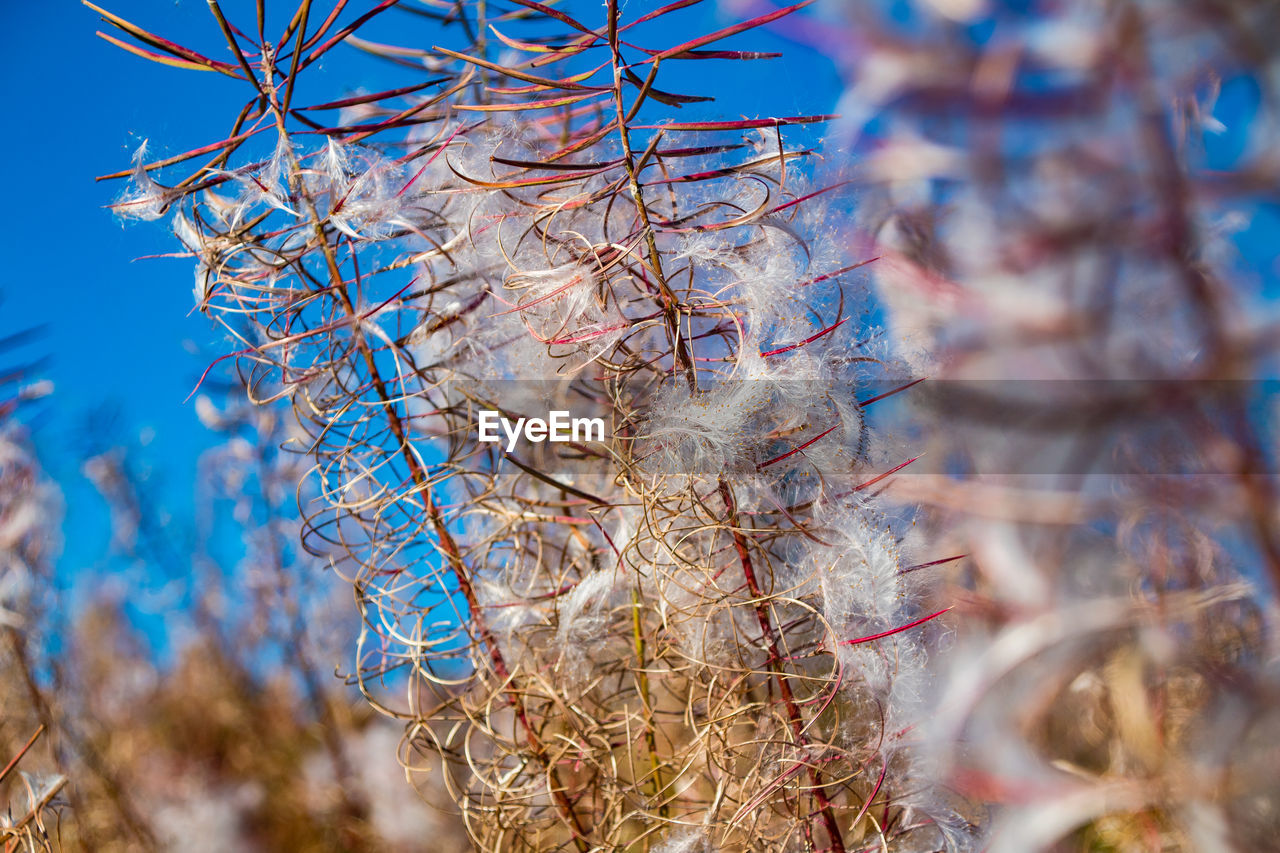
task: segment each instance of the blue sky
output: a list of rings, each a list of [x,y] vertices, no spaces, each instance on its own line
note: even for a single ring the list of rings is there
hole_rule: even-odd
[[[121,181],[94,183],[95,176],[124,169],[141,139],[150,139],[150,157],[162,157],[221,138],[242,102],[242,84],[219,75],[169,68],[132,56],[94,36],[95,29],[109,30],[92,10],[73,1],[5,4],[0,67],[9,97],[4,145],[10,203],[0,207],[4,257],[0,269],[0,336],[33,326],[47,327],[35,342],[7,358],[48,356],[39,376],[55,382],[55,395],[33,408],[35,439],[45,466],[60,483],[67,499],[63,576],[100,564],[110,533],[104,509],[78,470],[86,414],[107,403],[118,411],[119,433],[105,438],[127,440],[149,435],[145,456],[157,472],[157,492],[175,518],[191,514],[198,454],[219,440],[202,428],[187,397],[208,360],[194,352],[215,353],[227,350],[210,321],[192,311],[192,262],[184,259],[134,259],[175,250],[177,244],[161,223],[122,223],[105,208],[125,189]],[[787,51],[787,57],[755,65],[744,79],[742,63],[687,63],[698,92],[718,95],[717,104],[699,106],[702,117],[758,116],[764,103],[774,115],[832,111],[840,86],[832,61],[765,32],[737,36],[736,48]],[[102,0],[101,5],[156,33],[220,59],[230,59],[205,0]],[[330,53],[318,91],[331,98],[356,90],[405,85],[412,71],[369,60],[344,47]],[[711,1],[679,16],[680,30],[656,34],[673,43],[725,25],[730,19]],[[429,23],[391,9],[379,24],[389,42],[409,31],[429,39]],[[251,29],[253,4],[244,0],[224,0],[227,16]],[[599,3],[578,1],[561,7],[588,20],[599,14]]]

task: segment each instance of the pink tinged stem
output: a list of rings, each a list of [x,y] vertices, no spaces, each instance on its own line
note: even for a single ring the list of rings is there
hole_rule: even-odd
[[[767,357],[791,351],[802,347],[831,333],[837,329],[850,319],[847,317],[823,329],[817,333],[799,342],[761,353],[761,357]]]
[[[867,643],[906,631],[928,622],[940,616],[953,609],[954,605],[900,626],[878,633],[850,640],[839,641],[837,645],[857,645]]]
[[[819,434],[819,435],[784,454],[757,465],[757,470],[761,470],[786,459],[793,455],[802,451],[818,441],[836,429],[839,425],[838,424]]]
[[[874,403],[892,396],[908,389],[924,381],[927,377],[920,378],[888,391],[865,400],[859,401],[860,407],[866,407]]]

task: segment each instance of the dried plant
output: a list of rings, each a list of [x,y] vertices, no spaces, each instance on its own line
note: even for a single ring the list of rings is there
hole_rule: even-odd
[[[66,848],[220,850],[232,849],[355,850],[412,850],[426,834],[441,851],[465,850],[465,834],[455,816],[435,814],[414,796],[394,755],[396,728],[374,716],[362,699],[330,676],[343,656],[334,641],[355,631],[348,597],[298,545],[298,456],[279,452],[290,431],[274,411],[245,403],[242,385],[209,382],[196,407],[204,424],[227,439],[201,456],[195,521],[168,514],[142,451],[117,440],[116,429],[96,417],[87,471],[115,517],[115,552],[95,573],[115,580],[95,589],[60,657],[60,680],[52,694],[68,727],[77,733],[76,757],[84,766],[61,834]],[[423,791],[437,806],[448,804],[438,787]]]
[[[33,363],[5,364],[0,373],[0,628],[5,636],[0,652],[0,696],[5,712],[0,725],[0,746],[5,762],[0,771],[0,791],[7,795],[6,809],[0,816],[0,839],[6,851],[50,850],[60,793],[67,781],[48,749],[49,710],[39,687],[42,617],[50,606],[52,562],[58,547],[56,529],[61,513],[60,493],[50,482],[32,448],[18,410],[52,390],[47,382],[32,381]],[[35,329],[0,337],[0,354],[7,357],[35,337]]]
[[[256,25],[234,26],[210,0],[233,63],[178,46],[104,11],[104,20],[145,46],[127,49],[170,64],[238,79],[248,99],[223,140],[151,163],[140,148],[121,215],[166,218],[197,261],[195,303],[228,330],[254,402],[287,401],[303,433],[289,446],[310,458],[321,498],[307,505],[306,544],[352,582],[364,619],[355,676],[379,708],[408,722],[402,757],[410,771],[439,763],[480,849],[929,849],[966,846],[967,820],[930,786],[917,746],[926,646],[939,614],[921,609],[920,582],[872,488],[903,463],[879,449],[862,412],[909,378],[869,322],[859,266],[827,219],[849,211],[840,175],[824,185],[805,132],[830,116],[712,120],[693,115],[706,94],[678,94],[658,71],[698,61],[758,62],[769,55],[730,49],[723,41],[796,11],[788,6],[671,46],[652,46],[646,33],[692,3],[680,2],[626,20],[614,1],[585,17],[529,1],[415,6],[432,47],[386,46],[356,34],[396,4],[386,2],[345,24],[342,1],[321,22],[305,1],[273,41],[260,3]],[[605,441],[572,444],[534,459],[474,441],[479,410],[534,416],[555,399],[609,423]],[[343,42],[413,69],[401,88],[299,105],[303,73]],[[178,179],[174,167],[207,155],[212,159]]]
[[[413,850],[425,836],[442,852],[467,848],[460,820],[418,802],[394,756],[397,728],[375,717],[358,694],[327,678],[340,654],[324,640],[350,633],[350,604],[335,600],[321,563],[298,551],[296,456],[277,451],[286,434],[273,412],[246,404],[242,386],[221,387],[215,399],[235,396],[221,407],[202,396],[198,410],[209,427],[228,436],[205,457],[198,501],[206,526],[189,536],[186,520],[168,516],[138,451],[112,441],[116,430],[101,416],[71,434],[93,454],[85,468],[113,511],[115,552],[80,574],[56,566],[62,493],[43,471],[28,438],[28,427],[48,414],[29,403],[52,390],[48,382],[32,382],[39,364],[28,361],[0,371],[0,569],[4,642],[0,647],[0,723],[1,842],[5,851],[174,849]],[[0,355],[8,356],[34,336],[29,332],[0,339]],[[139,628],[129,623],[148,611],[165,613],[165,625]],[[448,803],[438,785],[422,792],[438,806]],[[248,547],[222,554],[228,534]]]
[[[271,41],[265,9],[237,29],[210,0],[227,62],[178,46],[104,11],[135,54],[236,79],[247,100],[221,141],[153,162],[140,148],[119,214],[169,221],[196,263],[195,305],[225,327],[251,402],[292,412],[308,549],[351,582],[363,621],[352,678],[377,708],[407,724],[399,756],[410,773],[439,770],[481,850],[924,850],[972,848],[987,822],[990,850],[1268,850],[1276,833],[1274,587],[1280,576],[1270,404],[1250,381],[1272,369],[1270,307],[1230,232],[1275,194],[1275,9],[1268,3],[1068,2],[1018,10],[958,0],[855,4],[842,31],[788,9],[744,3],[740,23],[665,47],[689,1],[624,17],[616,2],[580,13],[527,1],[379,5],[355,17],[341,0],[323,16],[304,1]],[[841,115],[722,119],[676,70],[724,60],[748,69],[772,56],[733,49],[732,37],[768,23],[848,60]],[[551,446],[477,442],[482,411],[531,418],[559,408],[607,422],[605,438]],[[405,68],[403,86],[368,94],[310,95],[308,68],[349,47]],[[1225,84],[1257,91],[1249,133],[1223,132],[1213,101]],[[871,421],[906,397],[935,407],[888,436]],[[411,47],[372,38],[386,16],[425,18]],[[828,150],[853,149],[858,171],[818,159],[823,131]],[[943,654],[941,615],[955,605],[959,639]]]

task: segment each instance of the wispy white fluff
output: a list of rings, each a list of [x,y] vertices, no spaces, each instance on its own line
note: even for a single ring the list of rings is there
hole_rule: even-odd
[[[653,848],[654,853],[715,853],[716,849],[705,829],[693,827],[674,830],[661,842]]]
[[[133,158],[134,168],[130,187],[122,198],[113,207],[117,214],[125,217],[149,221],[157,219],[164,215],[169,205],[168,191],[153,179],[146,168],[145,160],[149,141],[144,139],[135,151]]]

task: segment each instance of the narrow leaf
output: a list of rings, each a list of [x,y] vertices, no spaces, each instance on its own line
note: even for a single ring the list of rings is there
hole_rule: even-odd
[[[506,76],[551,88],[584,91],[601,91],[600,87],[590,87],[571,82],[571,78],[563,80],[558,80],[542,77],[500,65],[478,57],[474,57],[437,46],[433,46],[433,50],[458,60],[494,71]]]
[[[764,25],[812,4],[816,0],[803,0],[803,2],[742,22],[663,51],[651,57],[649,61],[667,59],[739,33]]]
[[[829,428],[813,438],[807,441],[788,452],[757,465],[757,470],[762,470],[786,459],[802,451],[818,441],[836,429],[839,425],[838,424]]]
[[[192,158],[237,144],[265,130],[271,129],[271,126],[264,126],[176,155],[147,164],[143,167],[146,172],[166,167]],[[123,171],[97,177],[96,181],[115,179],[129,176],[135,173],[134,167]]]
[[[724,50],[694,50],[685,52],[667,58],[671,60],[751,60],[779,58],[784,54],[777,52],[767,52]],[[632,45],[627,45],[651,56],[657,56],[659,52]]]
[[[934,613],[897,627],[882,632],[853,639],[840,641],[838,645],[856,645],[863,644],[909,630],[932,620],[950,611],[954,607],[948,607]]]
[[[653,86],[651,82],[643,80],[628,68],[623,70],[626,79],[644,94],[666,105],[678,108],[687,103],[707,102],[714,101],[714,97],[682,95],[666,92]]]
[[[373,102],[409,94],[453,79],[446,77],[432,80],[419,84],[371,94],[350,97],[345,99],[304,107],[295,107],[299,110],[310,111],[337,109]]]
[[[785,353],[800,348],[833,332],[850,319],[849,317],[845,317],[836,323],[821,330],[815,334],[799,342],[761,353],[762,358]]]
[[[558,20],[586,34],[598,36],[598,34],[564,13],[549,6],[529,0],[511,0],[515,3]]]
[[[242,77],[235,65],[213,60],[195,51],[153,34],[110,12],[85,0],[81,0],[85,5],[97,12],[110,23],[147,44],[194,64],[204,66],[209,70],[215,70],[230,76]]]
[[[922,377],[888,391],[864,400],[857,401],[860,407],[865,407],[884,399],[906,390],[924,381],[928,377]]]
[[[490,29],[498,39],[511,48],[522,51],[532,53],[557,53],[564,47],[547,44],[540,44],[518,40],[505,35],[494,26],[490,24]]]
[[[817,116],[800,116],[779,118],[747,119],[732,121],[709,121],[701,122],[669,123],[658,125],[633,125],[631,129],[661,129],[671,131],[709,131],[750,129],[826,122],[836,119],[839,115],[821,115]]]
[[[335,45],[343,40],[353,33],[368,20],[396,4],[399,0],[383,0],[378,6],[361,16],[338,32],[324,43],[315,49],[299,67],[305,68],[314,62]]]
[[[453,109],[464,111],[497,112],[517,112],[531,110],[551,109],[576,103],[595,97],[599,97],[603,93],[597,92],[588,92],[579,94],[568,95],[542,100],[503,104],[455,104]]]
[[[575,163],[552,163],[511,159],[495,156],[489,158],[495,162],[518,168],[569,171],[585,171],[598,172],[601,166],[610,166],[618,164],[620,160],[611,160],[606,163],[579,164]]]
[[[577,173],[568,175],[493,181],[486,181],[464,175],[458,171],[446,160],[447,164],[452,172],[459,178],[477,186],[498,189],[512,189],[522,187],[569,183],[607,171],[610,167],[603,167],[594,171]]]
[[[146,59],[163,64],[175,67],[201,71],[216,71],[219,70],[209,65],[147,50],[124,42],[100,31],[96,31],[95,34],[107,41],[129,52]],[[240,75],[229,75],[238,77]]]
[[[676,1],[646,14],[635,20],[619,28],[619,32],[624,31],[647,21],[658,18],[674,11],[696,5],[703,0],[676,0]]]

